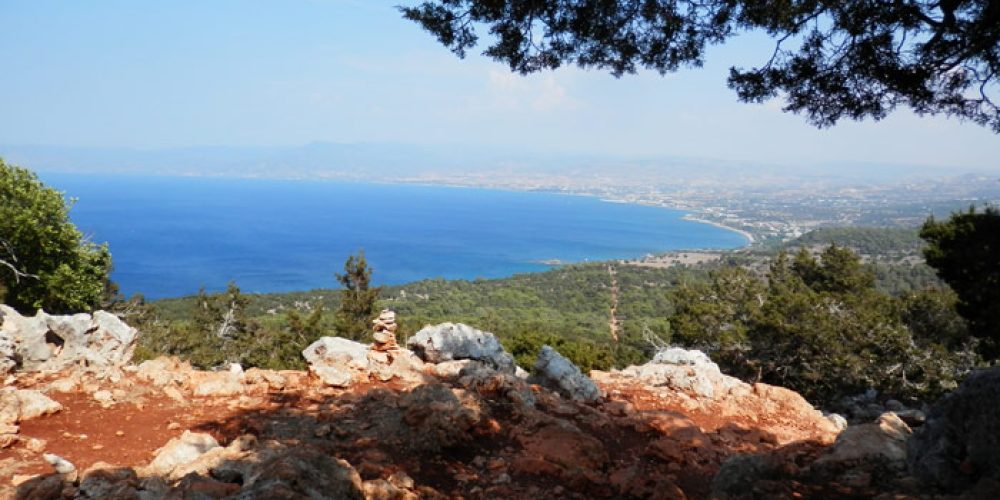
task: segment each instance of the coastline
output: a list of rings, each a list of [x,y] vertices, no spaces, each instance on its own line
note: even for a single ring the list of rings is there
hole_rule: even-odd
[[[753,235],[749,232],[745,230],[729,226],[716,222],[704,219],[699,217],[695,214],[689,213],[682,217],[683,220],[707,224],[720,228],[729,230],[738,233],[748,240],[744,248],[755,243],[756,241]]]
[[[688,212],[680,218],[683,220],[693,222],[706,224],[723,229],[738,233],[746,239],[746,243],[738,248],[746,248],[754,244],[756,240],[752,233],[748,231],[703,218],[695,213],[691,212],[689,207],[669,206],[655,203],[609,198],[603,198],[597,195],[579,194],[581,196],[594,196],[604,202],[620,204],[630,204],[660,208]]]

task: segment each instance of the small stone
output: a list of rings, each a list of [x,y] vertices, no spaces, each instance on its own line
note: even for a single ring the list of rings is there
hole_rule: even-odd
[[[104,448],[104,446],[100,444],[96,444],[92,446],[92,450],[100,450]]]
[[[69,461],[57,455],[48,453],[43,454],[43,459],[51,465],[52,465],[55,471],[60,474],[69,474],[76,471],[76,467]]]
[[[94,400],[98,402],[103,408],[108,408],[114,405],[116,402],[113,395],[111,391],[105,390],[99,390],[95,392],[94,391],[93,396]]]
[[[120,437],[124,436],[125,435],[124,431],[118,430],[115,434]]]
[[[170,422],[167,426],[168,431],[169,430],[176,430],[180,428],[181,427],[179,423],[175,422]]]
[[[325,437],[331,433],[331,426],[328,424],[323,424],[315,428],[314,435],[317,437]]]
[[[31,451],[37,453],[44,451],[48,441],[36,438],[29,438],[26,442],[26,448]]]

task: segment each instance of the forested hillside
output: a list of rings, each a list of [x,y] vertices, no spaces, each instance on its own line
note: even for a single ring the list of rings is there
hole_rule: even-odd
[[[763,377],[820,398],[873,387],[914,395],[942,391],[971,361],[948,354],[957,350],[966,353],[964,321],[955,313],[955,296],[920,258],[921,241],[914,230],[864,228],[817,230],[788,244],[783,251],[726,252],[717,260],[692,265],[646,266],[620,262],[567,265],[545,272],[487,280],[427,280],[379,289],[375,307],[395,309],[400,322],[399,337],[403,341],[425,325],[459,321],[496,334],[523,367],[530,368],[541,344],[553,345],[584,369],[622,367],[647,360],[657,344],[674,343],[702,348],[733,373]],[[179,354],[209,368],[235,358],[246,364],[276,368],[301,366],[299,351],[320,335],[335,335],[366,340],[368,331],[345,331],[336,321],[342,290],[328,289],[279,294],[242,294],[234,284],[227,292],[158,301],[147,308],[140,355]],[[789,371],[788,366],[800,366],[810,355],[800,350],[774,351],[775,342],[831,354],[811,359],[803,370]],[[897,364],[906,359],[905,372],[882,376],[883,363]],[[818,383],[819,371],[840,374],[834,382]],[[219,323],[235,325],[232,335],[219,335]],[[881,331],[871,340],[864,332]],[[873,363],[871,356],[888,358]]]
[[[924,261],[921,252],[926,244],[919,236],[919,228],[851,227],[823,228],[812,231],[786,244],[783,248],[794,251],[802,247],[817,251],[831,244],[848,248],[859,254],[865,261],[872,265],[876,274],[876,286],[879,290],[892,295],[898,296],[932,287],[944,287],[943,283]]]

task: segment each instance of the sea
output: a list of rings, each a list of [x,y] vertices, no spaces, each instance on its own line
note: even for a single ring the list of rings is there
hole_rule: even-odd
[[[506,277],[518,273],[542,271],[559,264],[631,258],[678,249],[736,248],[748,242],[742,234],[707,224],[682,219],[684,211],[632,204],[606,202],[596,198],[549,193],[403,184],[362,183],[318,180],[284,180],[108,174],[41,173],[42,180],[75,200],[69,216],[90,241],[108,244],[114,261],[113,279],[127,296],[139,292],[149,299],[191,295],[201,287],[217,292],[234,280],[244,292],[278,292],[339,287],[334,274],[342,271],[346,257],[363,249],[377,284],[399,284],[425,279],[469,279]]]

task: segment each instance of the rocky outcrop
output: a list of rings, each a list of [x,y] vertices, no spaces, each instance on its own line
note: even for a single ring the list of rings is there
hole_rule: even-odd
[[[411,343],[425,358],[384,341],[378,349],[344,339],[324,338],[305,351],[311,372],[232,368],[216,372],[197,370],[175,358],[161,358],[121,368],[115,377],[71,369],[60,373],[16,372],[6,392],[43,390],[66,405],[65,416],[11,424],[12,442],[4,451],[22,462],[0,461],[0,497],[57,498],[708,498],[715,490],[719,497],[867,497],[883,491],[911,492],[893,483],[884,491],[884,478],[899,474],[901,443],[907,427],[891,414],[871,426],[849,430],[831,446],[840,428],[793,391],[763,384],[746,384],[725,376],[700,351],[663,351],[649,364],[613,372],[592,371],[589,378],[551,348],[542,349],[535,379],[516,377],[513,361],[492,335],[457,324],[426,328],[421,339]],[[42,452],[55,453],[75,470],[56,460],[46,463]],[[327,368],[347,379],[324,379]],[[22,418],[20,396],[6,397],[17,402],[17,420]],[[388,316],[382,319],[382,332],[392,332]]]
[[[367,378],[369,346],[361,343],[338,337],[322,337],[311,344],[301,353],[309,365],[310,373],[326,385],[341,388],[349,387],[356,378]]]
[[[106,311],[97,311],[93,315],[81,314],[60,316],[47,314],[41,310],[33,317],[24,317],[8,306],[0,305],[0,365],[0,373],[11,371],[12,359],[19,369],[30,371],[56,371],[72,366],[80,366],[92,369],[123,366],[129,362],[135,347],[137,331]],[[9,353],[13,344],[13,356]]]
[[[236,498],[242,499],[273,498],[325,498],[351,500],[360,500],[365,498],[360,474],[347,462],[314,449],[298,448],[285,453],[276,454],[273,458],[263,461],[253,474],[249,475],[247,483]]]
[[[670,348],[658,351],[653,359],[645,364],[626,368],[623,373],[654,386],[663,386],[704,398],[711,398],[723,395],[733,389],[744,389],[748,386],[736,378],[722,374],[717,364],[711,361],[709,357],[700,351],[677,348]]]
[[[771,436],[777,442],[783,444],[803,439],[802,431],[807,430],[810,439],[830,444],[842,429],[838,423],[828,418],[797,393],[788,389],[761,383],[749,384],[721,373],[718,366],[701,352],[672,348],[660,352],[648,363],[608,372],[592,371],[591,378],[612,395],[614,391],[634,390],[637,386],[665,401],[673,401],[687,412],[707,412],[722,418],[741,420]]]
[[[1000,481],[1000,368],[991,368],[974,372],[953,392],[945,396],[932,407],[925,423],[914,435],[909,444],[909,465],[914,475],[929,483],[954,491],[962,490],[983,480]]]
[[[508,353],[492,333],[481,331],[464,324],[443,323],[435,326],[426,326],[407,340],[407,347],[412,350],[424,361],[438,363],[454,360],[470,359],[480,361],[501,372],[515,374],[516,365],[512,356]]]
[[[541,348],[534,367],[541,381],[561,394],[575,401],[588,402],[595,402],[601,398],[601,391],[591,379],[583,374],[577,366],[549,346],[545,345]]]

